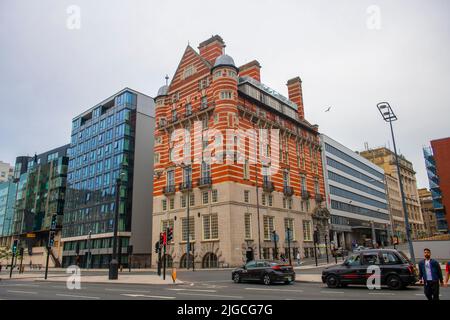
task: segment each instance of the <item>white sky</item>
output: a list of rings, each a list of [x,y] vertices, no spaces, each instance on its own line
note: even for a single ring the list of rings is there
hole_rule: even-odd
[[[188,41],[194,47],[214,34],[221,35],[227,45],[226,52],[240,65],[256,58],[262,65],[262,82],[287,96],[286,80],[298,75],[302,78],[306,117],[310,122],[319,124],[319,130],[353,150],[363,150],[365,141],[372,147],[388,145],[390,138],[388,124],[384,123],[376,108],[378,101],[389,101],[400,119],[395,125],[398,148],[413,163],[418,175],[418,187],[428,187],[421,147],[431,140],[449,136],[450,30],[450,0],[368,1],[364,0],[318,1],[183,1],[43,0],[37,1],[15,0],[0,0],[0,160],[12,163],[17,155],[39,153],[70,142],[71,118],[126,86],[153,96],[164,82],[166,73],[172,76]],[[67,29],[69,5],[77,5],[81,10],[81,29]],[[366,11],[372,4],[379,7],[381,20],[380,29],[369,29],[366,22],[373,16]],[[329,106],[333,107],[330,112],[323,112]]]

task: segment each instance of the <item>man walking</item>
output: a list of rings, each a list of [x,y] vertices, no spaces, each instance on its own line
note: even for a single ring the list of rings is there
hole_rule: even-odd
[[[437,260],[431,259],[431,250],[425,247],[424,252],[424,259],[419,262],[419,275],[420,283],[424,285],[424,293],[428,300],[439,300],[439,283],[443,284],[443,278],[441,269]]]
[[[298,266],[299,265],[301,265],[301,256],[300,252],[297,252],[297,256],[296,257]]]
[[[450,275],[450,261],[447,261],[446,266],[446,276],[444,282],[444,286],[447,287],[448,285],[448,283]]]

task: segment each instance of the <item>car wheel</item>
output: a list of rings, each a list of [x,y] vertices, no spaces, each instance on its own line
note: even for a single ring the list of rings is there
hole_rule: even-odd
[[[332,275],[334,274],[327,276],[326,281],[326,283],[329,288],[337,288],[339,285],[339,280],[336,275]]]
[[[396,275],[392,275],[387,278],[386,283],[389,289],[394,290],[398,290],[403,288],[403,285],[401,279]]]
[[[292,284],[294,282],[292,281],[287,281],[289,280],[285,281],[285,284],[288,285]]]
[[[235,273],[233,277],[233,281],[236,283],[240,283],[241,281],[240,277],[238,273]]]
[[[263,278],[263,283],[266,285],[270,285],[271,283],[270,275],[269,274],[265,274]]]

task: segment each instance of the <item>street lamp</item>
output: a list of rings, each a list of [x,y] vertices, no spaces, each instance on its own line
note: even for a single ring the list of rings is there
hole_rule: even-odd
[[[115,207],[114,228],[112,258],[110,262],[109,271],[109,280],[118,280],[118,271],[117,250],[117,239],[118,231],[119,213],[120,195],[120,191],[122,180],[125,176],[125,174],[122,170],[120,174],[116,181],[116,190]]]
[[[411,261],[415,264],[415,258],[412,241],[411,241],[409,220],[407,208],[405,200],[405,196],[403,188],[403,182],[402,182],[400,169],[399,160],[396,147],[395,139],[392,122],[398,120],[397,116],[394,113],[389,103],[385,102],[377,103],[377,107],[384,120],[390,124],[391,133],[392,137],[394,150],[399,183],[402,201],[403,211],[404,209],[404,215],[406,234],[407,239],[410,253]]]
[[[187,200],[187,240],[186,261],[187,265],[186,266],[187,270],[189,270],[190,264],[190,254],[191,250],[190,245],[191,240],[190,229],[190,188],[192,187],[192,169],[189,164],[188,166],[183,162],[178,166],[183,170],[182,174],[184,178],[185,171],[184,173],[185,170],[190,170],[191,172],[188,172],[184,187],[187,189],[186,202]],[[193,266],[193,271],[195,271],[194,267]],[[191,262],[195,263],[194,261]]]
[[[89,231],[88,242],[88,251],[87,264],[86,269],[89,269],[91,261],[91,242],[92,230]]]

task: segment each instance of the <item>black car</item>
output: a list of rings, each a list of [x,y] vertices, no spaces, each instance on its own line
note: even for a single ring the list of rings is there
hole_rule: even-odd
[[[255,281],[262,282],[267,285],[277,282],[283,282],[289,284],[295,281],[295,273],[293,267],[289,265],[285,264],[281,262],[264,260],[255,260],[247,263],[242,267],[236,269],[232,271],[232,279],[235,283],[239,283],[245,281]]]
[[[417,269],[415,267],[403,253],[396,250],[388,249],[370,249],[351,254],[344,263],[324,269],[322,273],[322,282],[327,284],[330,288],[344,287],[350,284],[358,284],[367,285],[367,278],[373,274],[368,271],[368,267],[374,265],[379,267],[381,272],[381,285],[385,285],[394,290],[401,289],[409,285],[416,283],[418,279]]]

